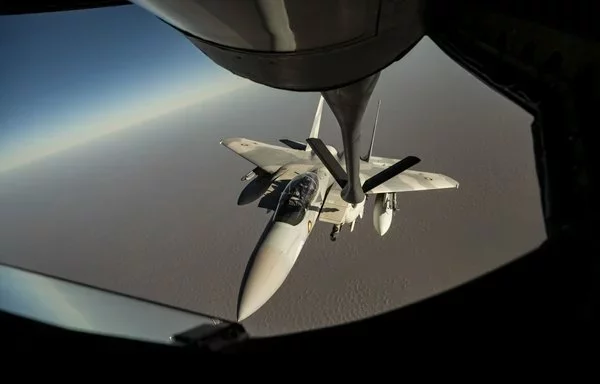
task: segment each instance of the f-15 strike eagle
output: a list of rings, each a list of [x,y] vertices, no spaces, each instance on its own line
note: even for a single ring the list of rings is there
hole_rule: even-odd
[[[318,137],[324,100],[321,95],[307,144],[285,139],[279,140],[289,147],[282,147],[242,138],[223,139],[220,143],[257,166],[242,178],[242,182],[251,180],[238,197],[238,205],[244,205],[260,199],[259,206],[274,212],[250,259],[242,284],[238,302],[238,321],[243,320],[255,312],[269,300],[283,283],[290,272],[317,221],[332,224],[331,240],[335,241],[343,226],[348,225],[352,233],[357,219],[363,217],[366,198],[358,204],[347,203],[341,196],[342,190],[348,179],[344,167],[344,157],[332,146],[324,144]],[[458,182],[444,175],[407,169],[421,161],[417,157],[409,156],[401,160],[372,156],[372,152],[380,106],[379,101],[368,154],[360,158],[360,180],[363,192],[367,195],[376,195],[372,221],[376,230],[382,237],[391,226],[393,212],[397,211],[396,194],[402,192],[449,188],[458,188]]]

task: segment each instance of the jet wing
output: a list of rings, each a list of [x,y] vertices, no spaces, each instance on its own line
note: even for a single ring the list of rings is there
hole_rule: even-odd
[[[291,163],[300,163],[310,159],[310,152],[299,151],[294,149],[277,146],[243,138],[229,138],[221,141],[221,144],[262,169],[267,172],[271,173],[275,172],[284,165]]]
[[[367,194],[373,194],[399,192],[417,191],[426,190],[452,188],[459,188],[459,183],[455,180],[442,174],[425,172],[413,170],[405,170],[405,171],[367,192]],[[370,163],[361,163],[361,176],[365,180],[375,175],[395,163],[399,160],[376,157],[372,157]]]

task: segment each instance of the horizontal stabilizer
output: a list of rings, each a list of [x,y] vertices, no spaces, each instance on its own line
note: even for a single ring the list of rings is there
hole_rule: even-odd
[[[308,138],[307,141],[308,144],[321,161],[331,174],[341,188],[345,188],[344,187],[348,181],[348,177],[346,173],[339,163],[331,153],[321,139],[315,138]]]
[[[308,146],[304,143],[293,140],[287,139],[280,139],[279,141],[284,144],[291,148],[296,150],[305,151],[307,147]]]
[[[418,157],[412,156],[408,156],[393,165],[385,169],[373,176],[366,180],[363,185],[363,191],[366,193],[406,170],[411,167],[415,165],[421,161]]]

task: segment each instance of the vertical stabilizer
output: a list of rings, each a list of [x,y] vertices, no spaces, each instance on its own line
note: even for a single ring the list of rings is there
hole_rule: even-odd
[[[309,138],[318,138],[320,126],[323,107],[324,100],[323,96],[320,96],[320,97],[316,112]],[[307,145],[305,151],[309,151],[311,150],[310,146]]]
[[[372,135],[370,144],[367,155],[360,158],[364,161],[369,162],[372,153],[374,142],[378,120],[380,110],[381,100],[379,100],[378,103],[375,119],[373,127]]]

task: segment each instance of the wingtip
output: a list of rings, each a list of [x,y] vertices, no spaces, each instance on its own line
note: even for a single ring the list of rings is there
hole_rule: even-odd
[[[454,179],[447,176],[446,175],[446,179],[447,179],[449,183],[454,184],[455,184],[455,187],[454,188],[458,189],[460,184],[457,180]]]
[[[252,140],[247,139],[240,137],[231,137],[227,138],[224,138],[220,140],[220,144],[226,146],[228,146],[237,143],[250,142],[254,142],[255,145],[256,143]]]
[[[227,146],[233,142],[237,138],[221,138],[219,142],[220,145]]]

